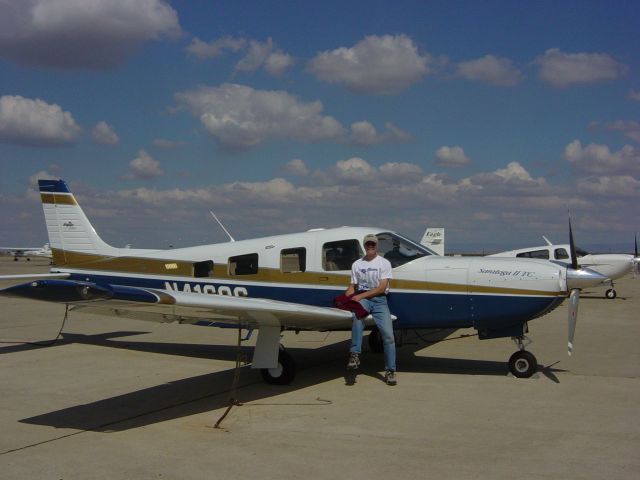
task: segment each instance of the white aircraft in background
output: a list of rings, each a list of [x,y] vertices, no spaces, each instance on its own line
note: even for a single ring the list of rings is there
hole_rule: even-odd
[[[571,266],[523,258],[443,257],[395,232],[386,229],[367,227],[343,227],[168,250],[151,250],[119,248],[108,245],[100,238],[63,180],[39,180],[39,186],[46,224],[53,253],[53,264],[49,274],[1,276],[0,281],[15,285],[0,291],[0,296],[12,296],[66,304],[76,311],[160,322],[173,322],[259,331],[252,364],[268,383],[287,384],[293,380],[296,370],[294,358],[280,346],[281,331],[286,330],[311,330],[318,331],[351,330],[352,312],[331,307],[333,299],[344,292],[350,280],[352,262],[363,255],[362,239],[369,233],[379,238],[379,255],[393,258],[393,277],[388,302],[397,330],[475,328],[480,339],[512,337],[519,348],[509,359],[509,369],[516,377],[530,377],[537,369],[536,357],[524,348],[529,321],[542,316],[557,308],[570,293],[568,349],[572,351],[580,289],[599,284],[605,277],[587,269],[580,269],[574,261]],[[374,350],[382,346],[374,329],[368,340]],[[370,319],[364,319],[369,328],[374,324]]]
[[[14,255],[14,261],[18,261],[19,258],[26,258],[27,261],[30,261],[30,257],[43,257],[52,258],[52,251],[48,242],[41,247],[0,247],[0,252],[10,255]]]
[[[613,281],[626,275],[632,271],[636,262],[633,255],[621,254],[590,254],[583,250],[576,248],[577,259],[578,265],[599,273],[607,278],[601,284],[611,286],[605,293],[606,297],[613,300],[617,295]],[[544,235],[543,237],[547,245],[543,246],[526,248],[501,252],[490,255],[488,257],[510,257],[527,258],[548,260],[564,264],[571,264],[570,249],[570,245],[566,244],[552,244]],[[636,242],[636,258],[637,256],[637,240]]]
[[[420,243],[436,253],[441,256],[445,255],[444,243],[445,241],[445,229],[440,227],[428,227],[425,231]]]

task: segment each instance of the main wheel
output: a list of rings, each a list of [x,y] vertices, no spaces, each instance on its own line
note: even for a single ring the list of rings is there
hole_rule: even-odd
[[[605,292],[606,298],[611,299],[615,299],[617,295],[617,293],[615,289],[609,289]]]
[[[381,334],[375,326],[371,331],[368,337],[369,346],[372,351],[379,354],[384,352],[384,347]]]
[[[278,367],[271,369],[261,369],[261,375],[266,383],[278,385],[287,385],[292,382],[296,374],[296,367],[295,362],[289,353],[281,349],[278,356]]]
[[[509,370],[516,378],[530,378],[537,370],[537,360],[533,354],[525,350],[521,350],[514,353],[509,360]]]

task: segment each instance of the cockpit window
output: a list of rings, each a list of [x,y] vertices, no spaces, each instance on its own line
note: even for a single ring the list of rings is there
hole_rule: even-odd
[[[516,255],[517,257],[526,258],[543,259],[548,260],[549,258],[549,253],[548,249],[541,249],[543,250],[538,250],[530,251],[519,253]]]
[[[431,255],[436,255],[431,250],[398,234],[389,232],[385,232],[376,235],[379,241],[378,246],[378,254],[384,257],[391,263],[392,267],[396,267],[402,265],[418,258]]]
[[[569,255],[566,250],[565,248],[556,248],[554,252],[555,259],[559,260],[562,259],[569,259]]]

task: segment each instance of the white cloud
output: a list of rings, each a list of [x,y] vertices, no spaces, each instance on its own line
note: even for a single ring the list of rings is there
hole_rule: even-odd
[[[629,98],[635,101],[639,101],[640,103],[640,91],[637,91],[633,89],[630,89],[629,92]]]
[[[512,86],[518,84],[523,78],[523,74],[515,67],[510,59],[496,57],[492,55],[487,55],[481,58],[469,61],[459,63],[457,67],[458,75],[468,80],[499,86]]]
[[[429,55],[420,55],[412,40],[404,35],[367,36],[351,48],[342,47],[332,51],[327,51],[319,54],[308,63],[309,71],[322,81],[340,84],[352,91],[360,93],[379,94],[392,94],[400,92],[421,79],[430,72],[429,65],[431,59]]]
[[[105,122],[101,121],[93,128],[92,133],[92,137],[95,142],[101,144],[109,145],[113,145],[118,144],[119,140],[118,135],[114,131],[112,127]]]
[[[404,162],[387,162],[379,167],[380,174],[388,179],[399,180],[397,179],[414,180],[419,179],[423,174],[422,168],[416,164]]]
[[[197,38],[193,38],[191,44],[186,49],[188,54],[201,59],[206,59],[215,58],[222,55],[226,51],[237,52],[243,48],[246,44],[246,39],[242,38],[237,38],[226,36],[210,42],[204,42]]]
[[[160,163],[154,159],[144,150],[140,150],[136,158],[131,161],[129,165],[129,172],[122,177],[126,179],[151,179],[163,175],[164,173],[160,167]]]
[[[463,167],[471,164],[471,160],[467,156],[462,148],[458,146],[449,147],[447,146],[442,146],[435,152],[436,158],[435,164],[439,166],[448,167]]]
[[[271,38],[268,38],[266,42],[250,41],[248,52],[236,65],[236,71],[247,72],[252,72],[257,70],[262,67],[270,74],[274,76],[281,76],[294,62],[293,57],[276,48]]]
[[[303,176],[307,176],[310,172],[308,168],[304,162],[300,159],[293,159],[285,165],[284,169],[285,173],[292,175]]]
[[[613,131],[618,131],[623,133],[627,137],[635,141],[640,143],[640,123],[635,121],[624,121],[621,120],[614,122],[602,125],[606,130]]]
[[[547,187],[547,181],[542,177],[534,179],[526,169],[519,162],[511,162],[504,168],[494,170],[496,171],[477,174],[473,176],[470,180],[474,185],[483,187],[500,195],[504,195],[507,191],[510,195],[525,194],[530,194],[532,189],[538,189],[542,187]]]
[[[18,96],[5,95],[0,98],[0,142],[32,146],[60,146],[74,143],[81,130],[70,113],[64,111],[56,104],[49,104],[39,99],[34,100]]]
[[[614,176],[592,177],[577,180],[577,187],[579,192],[584,194],[614,197],[636,197],[640,198],[640,181],[629,175],[623,175],[619,176]]]
[[[358,157],[353,157],[349,159],[338,161],[333,168],[334,175],[337,179],[358,182],[368,181],[376,177],[377,173],[376,169],[363,159]]]
[[[344,128],[333,117],[322,115],[323,107],[321,102],[301,102],[298,98],[283,91],[263,91],[236,84],[224,84],[218,87],[201,87],[197,89],[176,94],[175,98],[179,106],[186,108],[200,121],[208,133],[216,139],[221,147],[234,150],[247,149],[261,144],[270,139],[277,138],[287,138],[305,142],[335,139],[344,135]]]
[[[572,54],[564,53],[555,47],[548,50],[534,61],[539,67],[539,79],[555,87],[565,87],[576,84],[593,83],[617,79],[627,71],[627,67],[617,62],[610,55],[599,53],[578,53]]]
[[[40,67],[100,69],[112,68],[120,64],[145,41],[154,40],[169,36],[178,36],[181,32],[176,12],[163,0],[110,1],[98,0],[22,0],[18,2],[0,2],[0,56],[18,64]]]
[[[386,132],[378,133],[375,127],[368,121],[354,122],[351,126],[351,131],[349,139],[349,143],[359,146],[371,146],[386,142],[403,143],[407,142],[411,140],[411,135],[389,122],[385,124]]]
[[[607,174],[618,173],[640,172],[640,151],[630,145],[626,145],[616,152],[611,152],[607,145],[591,144],[583,148],[580,140],[575,140],[565,147],[564,154],[565,159],[574,165],[588,172],[597,173],[605,173]]]

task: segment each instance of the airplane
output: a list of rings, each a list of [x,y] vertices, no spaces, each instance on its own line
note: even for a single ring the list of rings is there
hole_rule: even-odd
[[[376,234],[379,240],[379,255],[402,255],[395,263],[388,302],[397,330],[476,328],[480,339],[512,337],[518,349],[508,360],[509,371],[516,377],[527,378],[537,371],[537,359],[525,347],[528,322],[549,313],[569,297],[568,352],[572,352],[580,289],[600,283],[604,277],[587,269],[550,263],[533,259],[472,257],[444,257],[392,230],[370,227],[342,227],[167,250],[113,248],[102,240],[63,180],[38,180],[39,187],[53,258],[50,273],[34,275],[11,275],[0,277],[4,283],[25,282],[0,290],[0,295],[61,303],[75,311],[159,322],[175,322],[251,331],[258,330],[251,368],[259,369],[264,380],[273,384],[290,384],[296,375],[295,361],[279,342],[283,330],[350,331],[352,322],[351,312],[331,307],[332,299],[344,292],[349,281],[352,261],[363,255],[362,240],[366,234]],[[380,335],[374,329],[368,337],[372,350],[381,349]],[[365,322],[370,329],[374,324],[368,317]]]
[[[423,245],[436,253],[441,256],[445,255],[444,245],[445,237],[445,229],[438,227],[428,227],[425,231],[422,238],[420,242]]]
[[[52,258],[52,253],[48,242],[41,247],[0,247],[0,251],[4,254],[13,255],[14,257],[14,261],[18,261],[19,258],[26,258],[27,262],[31,260],[30,256],[31,257],[43,257]]]
[[[615,299],[617,295],[613,281],[626,275],[633,270],[636,261],[633,255],[621,254],[591,254],[581,249],[576,248],[578,265],[589,268],[591,270],[599,273],[607,278],[601,284],[611,286],[605,293],[606,298],[611,299]],[[546,244],[545,246],[533,247],[501,252],[489,255],[489,257],[507,257],[532,258],[548,260],[562,264],[568,264],[571,262],[570,253],[570,246],[566,244],[553,244],[543,235]],[[637,256],[637,239],[636,241],[636,258]]]

